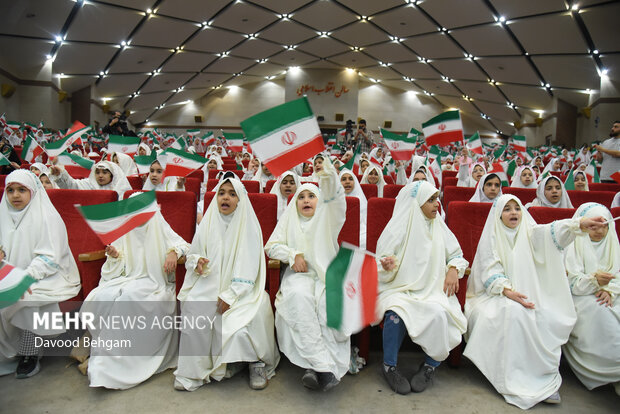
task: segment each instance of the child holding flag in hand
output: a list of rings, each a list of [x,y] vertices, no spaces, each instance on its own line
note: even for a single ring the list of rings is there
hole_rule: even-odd
[[[320,191],[316,185],[308,183],[299,186],[292,200],[285,210],[265,247],[265,251],[270,258],[279,260],[287,265],[276,299],[276,330],[280,348],[293,364],[306,369],[301,381],[307,388],[328,390],[336,386],[349,369],[350,359],[350,337],[328,327],[326,321],[325,272],[338,251],[337,237],[345,221],[346,203],[344,190],[338,179],[338,174],[329,159],[325,158],[318,176]]]

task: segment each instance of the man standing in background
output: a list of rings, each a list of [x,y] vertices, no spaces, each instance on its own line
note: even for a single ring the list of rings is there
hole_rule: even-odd
[[[597,159],[598,162],[602,163],[600,174],[601,182],[616,183],[611,177],[611,175],[620,170],[620,121],[614,121],[610,133],[610,138],[599,145],[593,146],[598,150]]]

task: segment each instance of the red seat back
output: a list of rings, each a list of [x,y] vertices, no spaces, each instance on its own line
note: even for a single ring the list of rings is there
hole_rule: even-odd
[[[361,188],[365,195],[367,200],[368,200],[372,197],[377,197],[378,195],[378,186],[374,184],[360,184]]]
[[[585,191],[567,190],[568,194],[574,207],[577,208],[582,204],[589,202],[595,202],[603,205],[610,209],[615,193],[610,191]]]
[[[550,174],[554,176],[562,178],[561,177],[562,173],[559,171],[549,171]]]
[[[400,191],[404,186],[405,185],[389,184],[384,186],[383,193],[383,198],[390,198],[395,199],[398,194]]]
[[[260,191],[260,184],[258,181],[254,181],[242,180],[242,182],[246,189],[248,193],[259,193]],[[219,181],[220,180],[214,179],[209,179],[207,182],[207,192],[211,192],[217,185]]]
[[[7,176],[6,174],[2,174],[1,176],[0,174],[0,186],[5,186],[5,181]]]
[[[493,203],[479,203],[464,201],[455,201],[450,203],[447,209],[447,225],[456,237],[463,251],[464,258],[472,264],[481,234],[489,212]]]
[[[127,178],[133,190],[141,190],[144,184],[142,178],[138,176],[128,176]]]
[[[271,190],[273,186],[276,182],[276,180],[268,180],[265,185],[264,192],[265,193],[270,193]]]
[[[576,210],[577,209],[565,208],[539,207],[531,207],[527,210],[535,220],[537,224],[545,224],[550,223],[556,220],[560,220],[565,219],[572,218]]]
[[[475,191],[475,187],[464,187],[448,186],[444,187],[443,194],[443,204],[449,212],[449,204],[454,201],[467,201],[474,195]]]
[[[204,179],[204,173],[202,169],[198,169],[196,170],[191,172],[187,177],[197,178],[201,183]]]
[[[198,178],[190,177],[186,177],[185,188],[186,192],[192,192],[196,195],[196,200],[198,200],[200,196],[200,189],[202,182]]]
[[[456,186],[458,182],[458,178],[456,177],[444,177],[442,181],[442,187],[452,186]]]
[[[615,193],[619,192],[620,190],[620,184],[614,183],[589,183],[588,186],[590,191],[611,191]]]
[[[532,188],[526,188],[506,187],[502,187],[502,192],[505,194],[511,194],[516,196],[524,205],[532,201],[536,198],[536,189]]]
[[[395,199],[381,198],[373,198],[368,200],[367,209],[367,250],[375,253],[377,242],[385,227],[391,218],[395,203]]]
[[[612,217],[616,217],[620,216],[620,207],[613,207],[615,208],[611,208],[610,211],[612,215]],[[615,223],[615,225],[617,236],[620,232],[620,220],[616,220]]]
[[[384,180],[386,184],[394,184],[394,180],[393,180],[392,176],[388,175],[384,175]]]
[[[346,205],[347,205],[345,222],[338,236],[338,242],[339,246],[343,241],[356,246],[359,246],[360,232],[360,208],[359,199],[356,197],[346,197]]]
[[[442,171],[442,181],[449,177],[456,177],[458,172],[456,171]]]
[[[80,262],[78,258],[79,254],[104,249],[105,247],[74,206],[75,204],[86,205],[102,204],[117,201],[118,197],[116,191],[104,190],[82,190],[60,189],[49,189],[47,193],[51,201],[63,220],[67,230],[69,246],[77,264],[80,275],[82,288],[78,296],[80,300],[84,298],[98,285],[101,274],[101,267],[105,260],[100,260],[88,262]]]

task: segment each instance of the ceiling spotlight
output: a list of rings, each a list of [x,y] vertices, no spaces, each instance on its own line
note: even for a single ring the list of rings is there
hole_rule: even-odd
[[[264,63],[265,63],[269,60],[267,59],[261,59],[257,60],[257,63],[261,64]]]
[[[352,50],[355,51],[359,51],[362,49],[359,47],[352,47]]]
[[[574,11],[579,11],[579,5],[576,3],[575,3],[571,6],[571,10]]]
[[[506,20],[504,16],[500,16],[498,20],[499,20],[500,23],[504,23]]]
[[[280,14],[279,16],[281,19],[286,20],[291,17],[289,14]]]
[[[359,20],[363,21],[367,21],[367,16],[359,16],[359,18],[358,16]]]
[[[203,27],[205,27],[209,26],[209,22],[205,21],[203,21],[202,24]]]
[[[287,51],[288,50],[292,50],[296,48],[298,46],[294,45],[288,45],[290,46],[286,46]]]
[[[55,37],[55,41],[58,43],[61,43],[62,41],[62,37],[60,35],[56,35]]]
[[[599,53],[599,52],[596,48],[595,51],[594,49],[592,53],[595,55],[598,55]]]
[[[548,83],[546,83],[545,86],[545,88],[550,88],[550,84]]]
[[[256,36],[256,34],[255,34],[251,33],[253,34],[247,34],[247,38],[249,39],[257,37]]]
[[[146,11],[147,14],[150,15],[153,13],[152,9],[148,8]]]
[[[601,76],[606,76],[608,73],[608,69],[602,69],[600,73],[601,73]]]

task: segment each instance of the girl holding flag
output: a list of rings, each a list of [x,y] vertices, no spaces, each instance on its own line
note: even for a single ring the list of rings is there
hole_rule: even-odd
[[[175,177],[169,176],[162,179],[164,169],[159,161],[156,158],[151,164],[148,176],[144,184],[142,189],[148,191],[152,190],[159,191],[185,191],[185,185],[186,177]]]
[[[340,181],[344,189],[346,196],[358,198],[360,205],[360,234],[359,247],[365,250],[366,246],[367,224],[367,200],[365,195],[356,176],[349,170],[345,168],[340,171],[339,175]]]
[[[275,300],[276,314],[275,324],[280,348],[292,363],[306,370],[301,381],[307,388],[328,390],[336,386],[349,369],[350,359],[350,337],[328,327],[326,318],[325,277],[326,270],[338,251],[337,239],[345,220],[346,202],[343,188],[339,181],[337,172],[329,160],[325,159],[319,175],[319,189],[315,184],[306,183],[298,187],[293,199],[284,212],[265,247],[265,251],[270,258],[279,260],[287,265]]]
[[[80,179],[75,179],[70,176],[65,169],[57,165],[50,166],[51,180],[60,188],[71,189],[94,190],[112,190],[117,192],[119,199],[122,199],[126,191],[131,190],[131,186],[121,168],[116,164],[110,161],[101,161],[93,166],[88,178]]]

